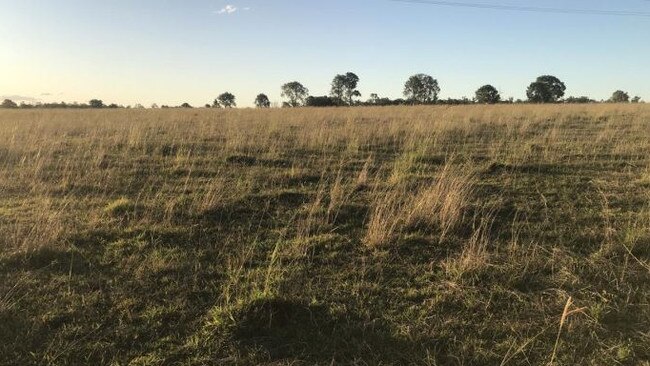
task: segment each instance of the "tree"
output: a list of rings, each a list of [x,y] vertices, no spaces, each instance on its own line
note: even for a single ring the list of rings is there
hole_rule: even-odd
[[[637,96],[635,96],[635,97],[631,99],[631,102],[637,104],[635,103],[640,103],[641,101],[641,97]]]
[[[3,108],[17,108],[18,106],[15,102],[9,99],[4,99],[4,100],[0,106]]]
[[[231,108],[236,107],[236,99],[234,95],[228,92],[225,92],[217,97],[214,102],[215,105],[219,105],[225,108]]]
[[[361,93],[356,89],[359,81],[359,77],[355,74],[351,72],[347,72],[349,73],[336,75],[332,82],[331,86],[331,90],[330,94],[332,98],[337,99],[349,105],[353,105],[354,101],[354,97],[360,97]]]
[[[308,89],[300,83],[295,81],[284,84],[282,87],[282,97],[289,99],[289,102],[283,105],[290,107],[298,107],[304,105],[309,93]]]
[[[440,88],[436,79],[428,75],[422,74],[417,74],[410,77],[405,84],[404,89],[404,95],[410,102],[422,104],[434,103],[437,101]]]
[[[537,78],[535,82],[531,83],[527,91],[527,95],[530,102],[539,103],[551,103],[556,102],[564,96],[566,89],[565,84],[556,77],[549,75],[544,75]]]
[[[150,108],[153,109],[157,109],[160,107],[155,103],[153,103]]]
[[[561,99],[565,94],[566,89],[566,85],[561,81],[557,77],[549,75],[544,75],[537,78],[537,82],[540,82],[546,84],[550,91],[554,101]]]
[[[271,104],[270,100],[266,94],[262,93],[256,96],[254,103],[257,108],[270,108]]]
[[[549,88],[547,84],[540,82],[535,82],[531,83],[526,92],[529,102],[534,103],[548,103],[552,101],[553,97]]]
[[[184,103],[179,107],[184,108],[194,108],[188,103]]]
[[[490,85],[484,85],[476,91],[476,95],[475,97],[477,102],[483,104],[495,104],[501,101],[501,97],[498,91],[494,86]]]
[[[97,99],[93,99],[89,101],[89,104],[91,108],[103,108],[104,106],[104,104],[102,100]]]
[[[610,99],[610,102],[615,103],[628,103],[630,100],[629,94],[623,91],[619,90],[615,91]]]

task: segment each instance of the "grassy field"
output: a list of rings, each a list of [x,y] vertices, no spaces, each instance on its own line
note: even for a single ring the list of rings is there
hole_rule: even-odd
[[[0,110],[0,364],[15,365],[210,365],[344,365],[650,365],[650,105],[499,106],[241,110]]]

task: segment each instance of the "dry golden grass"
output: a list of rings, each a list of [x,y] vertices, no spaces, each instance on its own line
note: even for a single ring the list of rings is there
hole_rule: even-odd
[[[372,212],[369,221],[364,241],[370,248],[386,244],[397,235],[407,229],[416,227],[431,230],[438,230],[440,242],[444,240],[447,233],[458,225],[463,217],[464,211],[470,204],[472,192],[472,178],[471,167],[457,168],[448,163],[441,168],[434,181],[420,184],[415,186],[401,185],[391,185],[382,192],[373,192]]]
[[[547,364],[642,364],[649,361],[650,224],[650,105],[524,105],[255,110],[0,110],[0,363],[41,364],[125,363],[162,364],[292,364]],[[577,308],[587,316],[569,317]],[[557,314],[563,314],[558,332]]]

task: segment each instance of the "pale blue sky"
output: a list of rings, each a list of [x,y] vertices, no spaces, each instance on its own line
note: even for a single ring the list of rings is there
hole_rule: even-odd
[[[535,13],[411,4],[382,0],[157,0],[118,0],[104,1],[82,0],[0,0],[0,96],[23,96],[48,101],[86,101],[92,98],[125,104],[206,104],[225,91],[235,93],[239,106],[250,106],[257,93],[264,92],[275,102],[280,102],[280,87],[284,82],[298,80],[310,89],[312,95],[327,95],[330,81],[335,74],[353,71],[361,77],[360,89],[365,100],[371,92],[394,98],[400,97],[404,82],[409,75],[422,72],[439,79],[443,98],[470,96],[480,86],[489,82],[499,88],[504,97],[523,98],[528,84],[539,74],[554,74],[567,83],[567,95],[588,95],[597,99],[608,98],[615,89],[622,89],[648,100],[650,95],[650,17],[636,17]],[[460,2],[568,8],[650,11],[650,0],[456,0]],[[236,11],[218,13],[228,5]]]

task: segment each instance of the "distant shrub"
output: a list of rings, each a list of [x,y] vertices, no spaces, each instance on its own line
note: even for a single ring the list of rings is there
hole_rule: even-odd
[[[392,100],[389,98],[383,97],[379,97],[376,93],[372,93],[367,101],[363,103],[361,103],[361,105],[372,106],[384,106],[399,105],[403,105],[407,102],[403,99],[398,99]]]
[[[565,98],[564,102],[566,103],[573,104],[581,104],[596,103],[596,101],[585,96],[580,96],[582,97],[569,97]]]
[[[331,107],[344,105],[341,99],[334,98],[326,96],[311,96],[306,99],[306,106],[313,107]]]
[[[90,108],[104,108],[105,106],[102,100],[97,99],[93,99],[89,101],[89,104]]]
[[[15,102],[9,99],[4,99],[4,100],[0,106],[2,108],[17,108],[18,106]]]

